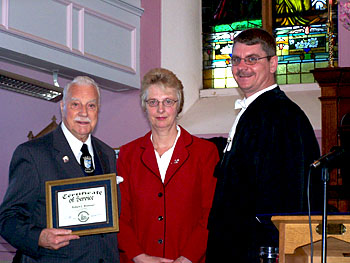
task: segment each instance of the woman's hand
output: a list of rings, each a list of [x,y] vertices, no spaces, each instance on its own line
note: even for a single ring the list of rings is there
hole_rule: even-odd
[[[174,262],[174,260],[163,258],[160,257],[150,256],[146,254],[141,254],[133,258],[133,261],[136,263],[169,263]],[[181,261],[177,262],[179,263]]]
[[[176,259],[173,263],[193,263],[185,257],[181,256],[180,257]]]

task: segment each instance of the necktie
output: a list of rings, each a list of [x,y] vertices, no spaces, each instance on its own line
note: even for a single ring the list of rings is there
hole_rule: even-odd
[[[82,155],[80,159],[80,162],[81,166],[87,175],[92,175],[94,174],[94,170],[92,158],[88,150],[88,148],[86,144],[83,144],[82,148],[81,149]]]

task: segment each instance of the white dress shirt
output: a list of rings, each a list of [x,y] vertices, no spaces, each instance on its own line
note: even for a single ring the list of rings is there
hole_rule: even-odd
[[[83,143],[83,142],[76,138],[68,129],[64,124],[64,122],[62,122],[61,125],[62,130],[69,144],[78,163],[80,164],[80,158],[82,154],[81,150]],[[94,159],[94,155],[93,150],[91,139],[91,135],[89,134],[88,138],[85,143],[87,145],[90,155],[91,155],[94,167],[95,167]]]
[[[164,183],[166,172],[170,162],[172,155],[178,139],[179,138],[181,133],[181,128],[180,130],[179,126],[176,126],[178,133],[177,131],[177,136],[172,147],[160,156],[158,152],[155,150],[154,150],[156,157],[158,166],[162,181]],[[152,140],[152,133],[151,135],[151,142]]]

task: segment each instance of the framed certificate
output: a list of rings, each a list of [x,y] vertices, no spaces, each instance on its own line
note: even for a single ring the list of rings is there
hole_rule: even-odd
[[[50,181],[46,181],[46,196],[47,228],[58,228],[71,229],[73,234],[82,235],[87,235],[119,231],[118,212],[116,182],[116,173],[108,174],[93,176],[89,176],[69,179]]]

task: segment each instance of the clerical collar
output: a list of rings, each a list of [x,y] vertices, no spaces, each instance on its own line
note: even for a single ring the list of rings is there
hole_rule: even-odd
[[[61,123],[61,127],[64,134],[72,150],[74,155],[79,163],[80,163],[81,149],[83,142],[76,138],[68,129],[65,125],[63,121]],[[93,149],[91,140],[91,136],[89,133],[88,139],[83,143],[87,144],[89,152],[93,159],[94,156],[93,153]]]

